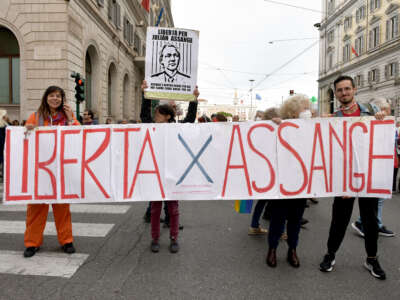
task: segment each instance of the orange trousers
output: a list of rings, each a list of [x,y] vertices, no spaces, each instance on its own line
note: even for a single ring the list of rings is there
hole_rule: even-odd
[[[25,247],[37,247],[41,246],[43,239],[43,233],[45,229],[48,214],[49,206],[48,204],[28,204],[27,209],[26,225],[26,229],[25,233],[24,240]],[[61,245],[73,242],[71,217],[70,208],[69,204],[52,204],[53,213],[56,227],[57,231],[58,240]]]

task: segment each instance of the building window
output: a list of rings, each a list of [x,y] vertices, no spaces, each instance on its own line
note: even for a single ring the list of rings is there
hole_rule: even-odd
[[[328,55],[328,68],[331,69],[333,68],[333,54],[334,56],[333,52],[330,52]]]
[[[393,62],[385,66],[385,78],[387,79],[391,79],[398,76],[398,71],[399,73],[398,67],[399,69],[399,64],[397,62]]]
[[[381,0],[370,0],[370,11],[373,12],[375,10],[380,8],[381,6]]]
[[[363,83],[363,79],[361,74],[358,75],[354,78],[355,84],[357,88],[362,87]]]
[[[351,28],[352,26],[352,17],[350,16],[348,17],[346,17],[344,21],[344,29],[345,31]]]
[[[356,21],[357,23],[364,19],[365,19],[366,15],[366,8],[364,4],[362,7],[361,5],[361,7],[357,9],[356,14]]]
[[[332,43],[334,40],[334,30],[332,30],[328,32],[327,37],[328,43]]]
[[[121,29],[121,7],[117,1],[118,0],[109,0],[108,3],[108,16],[112,23],[119,29]]]
[[[381,27],[377,26],[376,27],[372,29],[369,33],[369,49],[371,49],[375,48],[379,45],[380,41],[380,28]]]
[[[350,51],[351,49],[350,44],[346,44],[343,48],[343,62],[347,62],[350,61]]]
[[[391,17],[390,19],[386,21],[386,40],[388,41],[393,39],[397,37],[398,35],[398,30],[399,24],[398,19],[398,15]]]
[[[379,70],[376,68],[368,72],[368,82],[371,83],[375,83],[379,81]]]
[[[355,41],[355,50],[357,54],[357,56],[361,56],[359,55],[363,54],[364,50],[364,35],[360,35],[362,36],[357,37]]]
[[[124,17],[124,26],[123,30],[124,38],[128,43],[130,45],[132,45],[133,41],[133,26],[127,18],[128,17]]]
[[[328,13],[330,14],[334,12],[335,8],[335,1],[333,0],[328,0]]]
[[[0,104],[20,104],[20,63],[19,46],[17,40],[11,31],[4,27],[0,26]]]
[[[139,55],[140,55],[141,43],[139,36],[135,33],[134,36],[134,49],[138,54]]]

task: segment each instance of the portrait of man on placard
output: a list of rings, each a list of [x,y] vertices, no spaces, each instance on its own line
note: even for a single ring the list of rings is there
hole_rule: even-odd
[[[160,52],[159,62],[163,70],[164,71],[151,75],[152,78],[157,78],[161,81],[167,83],[183,83],[191,77],[178,71],[179,64],[181,59],[181,55],[178,49],[175,45],[169,44],[165,44]]]

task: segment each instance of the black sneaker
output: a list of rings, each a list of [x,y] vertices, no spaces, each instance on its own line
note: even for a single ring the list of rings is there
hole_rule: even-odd
[[[377,258],[367,258],[367,259],[364,265],[370,272],[373,276],[379,279],[384,280],[386,279],[386,277],[385,273],[381,267],[379,263]]]
[[[358,221],[351,223],[352,228],[362,237],[364,237],[364,233],[362,224]]]
[[[62,249],[65,253],[70,254],[75,253],[76,251],[74,245],[73,247],[73,243],[66,243],[68,244],[64,244],[62,247]]]
[[[169,247],[169,251],[172,253],[177,253],[179,250],[179,245],[177,241],[173,239],[171,239],[171,242]]]
[[[39,252],[40,247],[27,247],[24,252],[23,255],[23,256],[27,258],[31,257],[35,255],[38,250]]]
[[[320,271],[325,272],[331,272],[333,269],[334,264],[335,266],[335,256],[331,254],[326,254],[324,257],[324,258],[320,265]]]
[[[151,250],[154,254],[155,253],[159,252],[160,246],[158,241],[153,240],[151,243]]]
[[[379,227],[379,235],[387,237],[391,237],[395,236],[395,233],[393,231],[389,230],[384,226],[383,225],[380,229]]]

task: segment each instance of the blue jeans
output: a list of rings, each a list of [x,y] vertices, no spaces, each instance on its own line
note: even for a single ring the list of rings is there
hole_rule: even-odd
[[[251,227],[254,228],[258,228],[259,226],[259,220],[260,218],[264,208],[267,202],[267,200],[258,200],[256,205],[254,209],[251,223]]]
[[[383,203],[385,199],[383,198],[379,198],[378,201],[377,217],[378,223],[378,227],[381,228],[382,228],[383,225],[382,220],[382,215]],[[359,221],[362,225],[361,217],[360,215],[357,221],[358,223]]]

